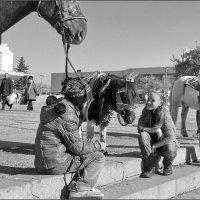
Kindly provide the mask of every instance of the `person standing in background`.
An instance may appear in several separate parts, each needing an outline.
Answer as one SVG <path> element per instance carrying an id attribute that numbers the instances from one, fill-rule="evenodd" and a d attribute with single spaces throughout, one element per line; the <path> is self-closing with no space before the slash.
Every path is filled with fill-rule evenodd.
<path id="1" fill-rule="evenodd" d="M 8 73 L 5 73 L 4 78 L 2 81 L 0 88 L 0 95 L 2 95 L 2 106 L 1 110 L 5 110 L 5 103 L 8 107 L 9 105 L 10 110 L 12 108 L 12 104 L 9 104 L 7 100 L 7 96 L 11 95 L 13 92 L 13 82 L 10 77 Z"/>
<path id="2" fill-rule="evenodd" d="M 33 80 L 33 76 L 29 76 L 28 79 L 28 83 L 26 87 L 25 88 L 24 97 L 25 95 L 25 100 L 28 102 L 27 111 L 33 111 L 33 101 L 36 101 L 36 96 L 39 96 L 39 94 L 37 90 L 36 86 Z"/>

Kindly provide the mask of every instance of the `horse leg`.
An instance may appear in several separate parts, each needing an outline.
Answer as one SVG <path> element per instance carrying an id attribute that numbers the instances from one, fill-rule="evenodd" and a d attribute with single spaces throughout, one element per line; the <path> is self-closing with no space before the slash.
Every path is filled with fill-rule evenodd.
<path id="1" fill-rule="evenodd" d="M 182 106 L 181 119 L 181 135 L 184 137 L 188 137 L 188 135 L 186 129 L 186 120 L 189 109 L 189 107 L 184 105 L 182 102 Z"/>
<path id="2" fill-rule="evenodd" d="M 199 136 L 200 132 L 200 128 L 199 117 L 199 113 L 200 111 L 198 109 L 196 112 L 196 116 L 197 130 L 197 134 L 196 132 L 197 139 Z"/>
<path id="3" fill-rule="evenodd" d="M 178 109 L 179 109 L 180 101 L 176 101 L 172 102 L 171 100 L 170 105 L 170 113 L 173 121 L 176 126 L 177 121 Z"/>
<path id="4" fill-rule="evenodd" d="M 91 119 L 91 121 L 87 121 L 87 139 L 90 139 L 94 137 L 94 123 Z"/>
<path id="5" fill-rule="evenodd" d="M 106 142 L 107 131 L 107 127 L 103 126 L 100 125 L 100 141 L 102 142 Z"/>

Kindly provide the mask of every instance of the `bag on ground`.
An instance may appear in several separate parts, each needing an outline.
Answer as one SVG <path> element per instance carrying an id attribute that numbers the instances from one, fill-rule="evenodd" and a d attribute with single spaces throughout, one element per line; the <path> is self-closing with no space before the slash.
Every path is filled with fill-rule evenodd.
<path id="1" fill-rule="evenodd" d="M 26 102 L 25 96 L 24 96 L 20 98 L 20 105 L 27 105 L 27 100 Z"/>

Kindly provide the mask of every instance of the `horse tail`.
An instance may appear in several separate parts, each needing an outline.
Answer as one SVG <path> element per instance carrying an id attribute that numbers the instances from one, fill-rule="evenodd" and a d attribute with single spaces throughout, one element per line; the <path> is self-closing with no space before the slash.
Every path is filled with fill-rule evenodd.
<path id="1" fill-rule="evenodd" d="M 181 104 L 182 97 L 184 96 L 185 87 L 184 85 L 184 81 L 180 78 L 175 81 L 170 93 L 169 99 L 170 103 L 170 113 L 173 121 L 176 126 L 178 111 L 179 107 Z"/>

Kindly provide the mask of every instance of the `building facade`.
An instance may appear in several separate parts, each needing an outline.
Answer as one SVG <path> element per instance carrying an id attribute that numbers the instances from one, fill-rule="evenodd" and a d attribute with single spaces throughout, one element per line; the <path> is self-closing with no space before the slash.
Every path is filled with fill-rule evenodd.
<path id="1" fill-rule="evenodd" d="M 7 72 L 12 72 L 13 70 L 13 54 L 7 45 L 8 44 L 1 44 L 0 47 L 0 72 L 1 74 Z"/>
<path id="2" fill-rule="evenodd" d="M 125 70 L 119 71 L 101 71 L 107 73 L 111 73 L 118 76 L 125 76 L 130 74 L 133 72 L 136 74 L 140 74 L 145 76 L 150 75 L 151 75 L 162 81 L 164 82 L 162 83 L 167 83 L 172 85 L 175 80 L 175 72 L 174 67 L 153 67 L 149 68 L 130 68 Z M 62 86 L 61 82 L 65 80 L 65 73 L 52 73 L 51 76 L 51 93 L 54 94 L 60 94 Z M 78 75 L 81 77 L 88 77 L 95 73 L 96 72 L 81 72 L 81 70 L 77 70 Z M 73 78 L 78 76 L 74 73 L 69 73 L 68 76 Z"/>
<path id="3" fill-rule="evenodd" d="M 6 73 L 10 73 L 9 74 L 12 80 L 15 80 L 26 75 L 28 75 L 29 74 L 25 74 L 22 72 L 17 72 L 13 71 L 13 63 L 14 55 L 10 49 L 7 45 L 8 44 L 1 44 L 0 47 L 0 85 L 3 78 L 4 78 L 4 74 Z"/>

